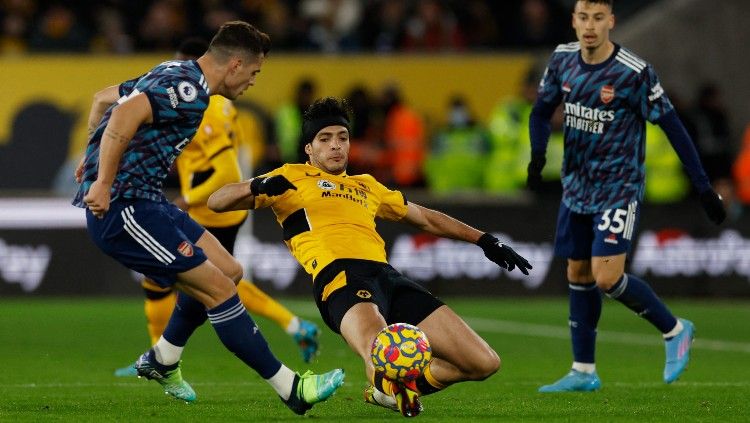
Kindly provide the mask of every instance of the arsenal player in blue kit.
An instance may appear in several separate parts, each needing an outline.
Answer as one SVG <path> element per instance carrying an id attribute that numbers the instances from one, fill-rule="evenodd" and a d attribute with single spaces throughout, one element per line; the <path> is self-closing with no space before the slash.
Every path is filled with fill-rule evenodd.
<path id="1" fill-rule="evenodd" d="M 555 252 L 568 260 L 570 327 L 574 360 L 571 371 L 556 382 L 541 387 L 539 392 L 592 391 L 602 387 L 595 366 L 595 338 L 602 305 L 601 292 L 620 302 L 648 321 L 662 333 L 666 348 L 666 362 L 662 378 L 667 384 L 676 380 L 687 366 L 694 330 L 692 322 L 674 316 L 645 281 L 624 272 L 626 259 L 639 217 L 644 188 L 645 120 L 656 123 L 663 129 L 682 162 L 710 220 L 719 225 L 726 215 L 721 198 L 711 187 L 692 142 L 663 89 L 651 65 L 627 49 L 609 40 L 609 32 L 615 26 L 611 0 L 578 0 L 571 21 L 579 41 L 558 46 L 553 53 L 539 87 L 538 96 L 530 117 L 532 157 L 528 169 L 528 186 L 533 189 L 539 185 L 545 161 L 545 152 L 550 133 L 550 118 L 558 105 L 563 103 L 564 119 L 564 155 L 562 171 L 563 196 L 558 215 Z"/>
<path id="2" fill-rule="evenodd" d="M 253 85 L 269 50 L 269 37 L 246 22 L 235 21 L 223 24 L 205 54 L 196 60 L 164 62 L 126 85 L 128 92 L 121 93 L 119 84 L 97 92 L 89 120 L 91 134 L 84 159 L 76 170 L 76 179 L 82 184 L 72 204 L 86 209 L 87 226 L 91 238 L 101 250 L 130 269 L 140 272 L 163 288 L 175 288 L 180 291 L 175 308 L 167 327 L 157 343 L 136 361 L 135 367 L 139 375 L 159 382 L 167 394 L 187 402 L 193 402 L 197 395 L 181 375 L 180 358 L 185 345 L 196 328 L 208 319 L 225 347 L 266 380 L 288 407 L 298 414 L 303 414 L 314 404 L 330 397 L 343 382 L 344 374 L 339 368 L 320 376 L 307 372 L 300 376 L 285 366 L 274 356 L 264 338 L 240 301 L 235 285 L 242 277 L 242 268 L 213 235 L 198 224 L 186 213 L 167 201 L 162 193 L 162 183 L 175 159 L 195 135 L 208 105 L 210 95 L 220 95 L 233 100 Z"/>

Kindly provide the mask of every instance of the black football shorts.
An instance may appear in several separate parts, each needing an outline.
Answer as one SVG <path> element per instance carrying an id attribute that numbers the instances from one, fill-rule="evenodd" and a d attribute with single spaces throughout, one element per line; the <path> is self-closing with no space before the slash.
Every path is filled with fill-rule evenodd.
<path id="1" fill-rule="evenodd" d="M 366 302 L 375 303 L 388 324 L 397 323 L 406 323 L 417 325 L 444 303 L 431 294 L 427 289 L 402 275 L 390 265 L 386 263 L 356 259 L 338 259 L 326 266 L 317 276 L 313 285 L 315 300 L 324 321 L 335 333 L 340 333 L 340 325 L 344 315 L 355 304 Z"/>

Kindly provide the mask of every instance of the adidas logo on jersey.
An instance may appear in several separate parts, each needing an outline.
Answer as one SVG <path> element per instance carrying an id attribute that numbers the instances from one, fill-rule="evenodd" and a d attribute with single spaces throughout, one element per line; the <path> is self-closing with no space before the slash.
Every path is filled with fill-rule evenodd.
<path id="1" fill-rule="evenodd" d="M 664 94 L 664 90 L 659 82 L 656 85 L 651 88 L 651 93 L 648 97 L 648 101 L 652 102 L 659 98 Z"/>

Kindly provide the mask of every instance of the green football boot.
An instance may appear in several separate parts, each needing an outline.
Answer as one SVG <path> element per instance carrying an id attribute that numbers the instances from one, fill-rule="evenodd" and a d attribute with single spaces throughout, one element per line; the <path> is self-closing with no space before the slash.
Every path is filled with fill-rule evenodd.
<path id="1" fill-rule="evenodd" d="M 339 387 L 343 385 L 345 374 L 342 369 L 335 369 L 321 375 L 317 375 L 309 371 L 300 376 L 296 374 L 294 380 L 290 397 L 286 400 L 281 399 L 292 411 L 299 415 L 305 414 L 314 404 L 324 401 L 334 394 Z"/>
<path id="2" fill-rule="evenodd" d="M 172 369 L 162 370 L 158 369 L 156 363 L 152 362 L 150 350 L 139 357 L 134 366 L 138 374 L 138 377 L 144 377 L 151 380 L 156 380 L 164 389 L 165 393 L 175 398 L 189 403 L 196 400 L 196 394 L 192 387 L 182 378 L 179 361 Z"/>
<path id="3" fill-rule="evenodd" d="M 135 363 L 131 363 L 130 365 L 120 368 L 119 368 L 114 371 L 114 375 L 117 377 L 137 377 L 138 373 L 135 366 Z"/>

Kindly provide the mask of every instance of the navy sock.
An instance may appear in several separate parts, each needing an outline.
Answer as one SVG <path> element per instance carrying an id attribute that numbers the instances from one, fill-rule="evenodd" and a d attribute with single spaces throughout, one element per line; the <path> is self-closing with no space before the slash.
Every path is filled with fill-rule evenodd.
<path id="1" fill-rule="evenodd" d="M 207 317 L 205 306 L 197 300 L 179 291 L 178 294 L 175 308 L 173 312 L 162 336 L 168 341 L 175 346 L 184 347 L 194 331 L 206 321 Z"/>
<path id="2" fill-rule="evenodd" d="M 239 296 L 235 295 L 213 309 L 208 310 L 208 317 L 216 332 L 224 345 L 228 349 L 265 379 L 269 379 L 277 373 L 281 367 L 281 363 L 276 358 L 270 350 L 268 344 L 241 302 Z"/>
<path id="3" fill-rule="evenodd" d="M 676 319 L 666 306 L 657 296 L 650 286 L 644 281 L 632 275 L 624 274 L 611 289 L 607 291 L 607 295 L 614 299 L 618 300 L 630 309 L 653 324 L 661 333 L 667 333 L 673 329 L 677 323 Z"/>
<path id="4" fill-rule="evenodd" d="M 165 365 L 159 362 L 156 358 L 155 352 L 154 348 L 152 348 L 147 352 L 150 364 L 158 371 L 163 374 L 169 371 L 176 369 L 179 365 L 179 361 L 173 364 L 169 365 Z"/>
<path id="5" fill-rule="evenodd" d="M 586 284 L 569 284 L 569 319 L 574 361 L 581 363 L 595 363 L 595 352 L 596 330 L 601 313 L 602 305 L 602 299 L 600 291 L 594 282 Z"/>

